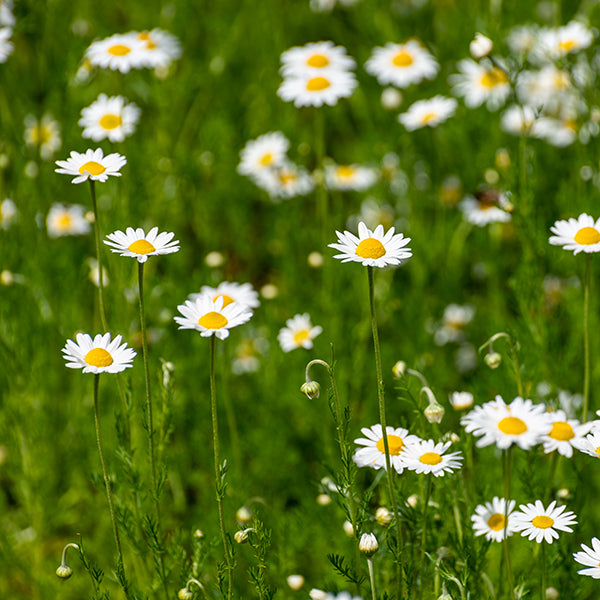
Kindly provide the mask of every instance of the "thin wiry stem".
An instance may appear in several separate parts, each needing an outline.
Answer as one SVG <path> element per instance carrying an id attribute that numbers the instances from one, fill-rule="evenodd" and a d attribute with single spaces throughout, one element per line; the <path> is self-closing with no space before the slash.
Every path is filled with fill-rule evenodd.
<path id="1" fill-rule="evenodd" d="M 512 446 L 506 450 L 502 450 L 503 465 L 505 510 L 504 521 L 504 533 L 503 546 L 505 563 L 507 574 L 507 581 L 509 588 L 509 596 L 510 600 L 514 600 L 514 584 L 511 565 L 508 532 L 508 514 L 510 497 L 512 464 Z"/>
<path id="2" fill-rule="evenodd" d="M 582 422 L 586 422 L 589 405 L 590 371 L 590 355 L 589 332 L 589 306 L 591 279 L 591 254 L 586 254 L 586 261 L 584 287 L 584 387 L 583 392 L 584 400 L 583 405 Z"/>
<path id="3" fill-rule="evenodd" d="M 91 196 L 94 215 L 94 230 L 95 234 L 96 256 L 98 272 L 99 305 L 100 318 L 103 330 L 107 332 L 108 328 L 105 311 L 104 298 L 103 269 L 102 270 L 101 250 L 99 224 L 99 217 L 97 207 L 95 185 L 95 181 L 89 178 Z"/>

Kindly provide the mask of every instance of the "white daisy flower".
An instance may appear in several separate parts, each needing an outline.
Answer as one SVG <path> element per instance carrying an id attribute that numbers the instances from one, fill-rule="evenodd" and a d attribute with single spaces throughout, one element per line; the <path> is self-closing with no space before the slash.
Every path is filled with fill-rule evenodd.
<path id="1" fill-rule="evenodd" d="M 304 167 L 298 166 L 288 161 L 286 161 L 276 167 L 267 169 L 256 174 L 253 179 L 256 184 L 267 192 L 273 201 L 278 201 L 282 199 L 288 199 L 296 196 L 309 194 L 315 187 L 314 181 L 311 175 Z"/>
<path id="2" fill-rule="evenodd" d="M 55 203 L 51 206 L 46 219 L 46 224 L 48 235 L 52 238 L 71 235 L 84 235 L 90 232 L 91 226 L 86 217 L 87 210 L 84 206 Z"/>
<path id="3" fill-rule="evenodd" d="M 485 189 L 473 195 L 469 195 L 462 200 L 459 204 L 459 208 L 463 215 L 464 220 L 474 225 L 481 227 L 493 223 L 499 223 L 511 221 L 511 214 L 503 207 L 508 207 L 509 203 L 505 195 L 497 190 Z"/>
<path id="4" fill-rule="evenodd" d="M 545 509 L 540 499 L 534 503 L 530 503 L 526 505 L 520 505 L 520 511 L 516 512 L 512 514 L 512 523 L 514 531 L 520 531 L 522 536 L 527 537 L 530 541 L 534 539 L 539 544 L 543 540 L 550 544 L 559 537 L 558 531 L 573 532 L 571 525 L 577 524 L 576 515 L 571 511 L 565 512 L 566 506 L 556 507 L 556 501 L 554 501 Z"/>
<path id="5" fill-rule="evenodd" d="M 382 426 L 379 423 L 369 428 L 362 428 L 361 431 L 365 437 L 355 439 L 354 443 L 362 447 L 357 449 L 353 456 L 354 462 L 360 467 L 370 467 L 374 469 L 386 469 L 384 438 Z M 420 441 L 418 437 L 409 433 L 406 429 L 387 426 L 386 433 L 391 467 L 399 473 L 402 473 L 405 467 L 404 456 L 404 452 L 407 447 Z"/>
<path id="6" fill-rule="evenodd" d="M 12 12 L 13 8 L 13 0 L 0 0 L 0 26 L 14 27 L 16 21 L 14 16 Z"/>
<path id="7" fill-rule="evenodd" d="M 437 345 L 441 346 L 451 342 L 461 342 L 465 336 L 464 328 L 473 320 L 475 313 L 475 308 L 471 305 L 460 305 L 453 303 L 445 307 L 441 325 L 435 332 L 434 336 L 434 340 Z"/>
<path id="8" fill-rule="evenodd" d="M 289 352 L 297 348 L 311 349 L 313 346 L 313 341 L 322 331 L 322 326 L 312 326 L 309 314 L 305 313 L 303 314 L 298 314 L 286 321 L 286 327 L 282 328 L 278 335 L 278 340 L 284 352 Z"/>
<path id="9" fill-rule="evenodd" d="M 141 58 L 143 66 L 151 68 L 162 68 L 167 67 L 175 60 L 180 59 L 182 52 L 181 45 L 177 37 L 170 33 L 160 29 L 156 28 L 150 31 L 146 31 L 135 34 L 138 40 L 142 42 L 141 54 Z"/>
<path id="10" fill-rule="evenodd" d="M 538 47 L 540 55 L 550 59 L 559 59 L 571 53 L 577 52 L 588 47 L 592 44 L 594 36 L 592 30 L 582 23 L 577 21 L 571 21 L 566 25 L 555 28 L 549 28 L 541 30 L 538 37 L 539 43 Z"/>
<path id="11" fill-rule="evenodd" d="M 100 94 L 92 104 L 82 109 L 81 118 L 77 123 L 85 129 L 81 135 L 85 138 L 90 138 L 96 142 L 106 139 L 112 142 L 121 142 L 133 133 L 142 111 L 133 103 L 127 103 L 127 99 L 122 96 L 115 96 L 109 97 L 105 94 Z"/>
<path id="12" fill-rule="evenodd" d="M 374 168 L 355 164 L 343 165 L 330 164 L 325 166 L 324 172 L 326 185 L 329 189 L 336 190 L 343 190 L 364 191 L 373 186 L 376 182 L 378 178 L 378 171 Z"/>
<path id="13" fill-rule="evenodd" d="M 12 29 L 8 27 L 2 27 L 0 30 L 0 63 L 4 63 L 12 53 L 14 49 L 14 44 L 10 40 L 12 33 Z"/>
<path id="14" fill-rule="evenodd" d="M 332 243 L 327 246 L 342 252 L 333 256 L 345 262 L 353 261 L 362 263 L 363 266 L 384 267 L 388 265 L 398 265 L 412 256 L 412 251 L 406 247 L 412 238 L 405 238 L 403 234 L 394 234 L 396 228 L 392 227 L 384 234 L 383 225 L 378 225 L 374 231 L 367 228 L 364 222 L 359 222 L 358 227 L 358 237 L 348 231 L 341 233 L 337 230 L 338 243 Z"/>
<path id="15" fill-rule="evenodd" d="M 463 59 L 458 64 L 459 73 L 449 76 L 449 82 L 453 87 L 453 92 L 460 97 L 464 97 L 464 101 L 467 107 L 472 108 L 478 107 L 485 103 L 488 110 L 496 110 L 504 104 L 511 92 L 511 87 L 507 74 L 497 66 L 480 64 L 470 59 Z"/>
<path id="16" fill-rule="evenodd" d="M 6 198 L 0 204 L 0 229 L 8 230 L 12 224 L 16 219 L 18 213 L 16 205 L 12 199 Z"/>
<path id="17" fill-rule="evenodd" d="M 346 71 L 328 71 L 327 73 L 298 75 L 286 77 L 278 89 L 277 94 L 285 101 L 293 101 L 296 107 L 309 106 L 319 107 L 325 104 L 332 106 L 336 105 L 339 99 L 351 96 L 358 83 L 353 73 Z"/>
<path id="18" fill-rule="evenodd" d="M 403 89 L 413 84 L 417 84 L 426 79 L 431 80 L 435 78 L 439 69 L 438 63 L 428 50 L 417 40 L 410 40 L 402 44 L 387 43 L 385 47 L 378 47 L 374 48 L 370 57 L 365 64 L 365 70 L 376 78 L 381 85 L 394 85 Z"/>
<path id="19" fill-rule="evenodd" d="M 402 456 L 406 468 L 420 474 L 432 474 L 436 477 L 442 476 L 446 473 L 451 473 L 456 469 L 460 469 L 463 458 L 461 452 L 453 452 L 448 454 L 444 454 L 451 445 L 451 442 L 437 443 L 433 440 L 420 440 L 417 442 L 407 446 L 403 449 Z"/>
<path id="20" fill-rule="evenodd" d="M 549 243 L 553 245 L 560 245 L 566 250 L 573 250 L 575 255 L 580 252 L 591 253 L 600 252 L 600 219 L 594 221 L 593 217 L 583 213 L 577 219 L 573 218 L 567 220 L 560 220 L 555 222 L 551 229 L 554 235 L 549 238 Z"/>
<path id="21" fill-rule="evenodd" d="M 301 47 L 294 47 L 289 49 L 282 53 L 281 58 L 282 67 L 279 72 L 285 77 L 299 75 L 308 75 L 313 76 L 330 71 L 341 71 L 350 70 L 354 68 L 356 64 L 353 58 L 347 55 L 345 47 L 339 46 L 334 46 L 333 41 L 320 41 L 322 42 L 309 43 Z"/>
<path id="22" fill-rule="evenodd" d="M 344 591 L 337 594 L 332 593 L 328 593 L 324 595 L 323 600 L 363 600 L 362 597 L 353 596 L 348 592 Z"/>
<path id="23" fill-rule="evenodd" d="M 533 125 L 531 131 L 532 136 L 543 140 L 549 144 L 560 148 L 568 146 L 577 140 L 578 135 L 577 130 L 577 121 L 573 118 L 557 118 L 542 116 Z"/>
<path id="24" fill-rule="evenodd" d="M 222 340 L 226 339 L 230 333 L 230 329 L 246 322 L 252 317 L 252 310 L 244 305 L 240 305 L 234 302 L 224 306 L 224 299 L 221 295 L 214 301 L 208 296 L 202 296 L 194 301 L 187 300 L 184 304 L 177 307 L 183 317 L 175 316 L 174 320 L 180 325 L 179 329 L 194 329 L 200 332 L 202 337 L 209 337 L 213 335 Z"/>
<path id="25" fill-rule="evenodd" d="M 545 112 L 555 112 L 573 91 L 573 83 L 568 70 L 560 69 L 551 64 L 544 66 L 540 71 L 524 71 L 519 74 L 516 84 L 516 91 L 520 104 L 543 108 Z"/>
<path id="26" fill-rule="evenodd" d="M 537 119 L 536 111 L 530 106 L 526 105 L 512 105 L 501 114 L 500 126 L 503 131 L 512 135 L 519 136 L 523 134 L 528 135 Z"/>
<path id="27" fill-rule="evenodd" d="M 409 132 L 427 126 L 432 128 L 438 125 L 454 115 L 458 104 L 455 99 L 438 95 L 430 99 L 421 100 L 414 103 L 408 108 L 407 112 L 403 113 L 398 116 L 399 121 Z"/>
<path id="28" fill-rule="evenodd" d="M 538 45 L 539 27 L 533 24 L 529 24 L 527 25 L 517 26 L 512 28 L 509 33 L 506 40 L 511 52 L 517 55 L 528 55 Z"/>
<path id="29" fill-rule="evenodd" d="M 582 575 L 589 576 L 595 579 L 600 579 L 600 540 L 594 536 L 591 541 L 593 549 L 583 544 L 581 544 L 582 551 L 580 551 L 572 554 L 575 561 L 589 568 L 578 570 L 578 574 Z"/>
<path id="30" fill-rule="evenodd" d="M 472 392 L 462 391 L 456 391 L 451 393 L 449 397 L 449 401 L 452 407 L 456 410 L 464 410 L 473 406 L 474 398 Z"/>
<path id="31" fill-rule="evenodd" d="M 240 305 L 244 305 L 252 309 L 257 308 L 260 303 L 258 299 L 258 292 L 254 290 L 253 286 L 249 283 L 240 284 L 235 282 L 223 282 L 215 288 L 210 286 L 202 286 L 199 293 L 193 293 L 188 296 L 189 300 L 193 301 L 197 300 L 200 296 L 207 295 L 215 302 L 221 296 L 223 299 L 223 308 L 234 302 Z"/>
<path id="32" fill-rule="evenodd" d="M 88 149 L 84 155 L 73 150 L 68 159 L 56 161 L 56 163 L 60 168 L 55 170 L 56 173 L 71 175 L 75 176 L 71 183 L 77 184 L 90 179 L 96 181 L 105 182 L 110 175 L 117 176 L 121 176 L 120 170 L 127 162 L 126 158 L 118 153 L 114 153 L 104 156 L 101 148 L 94 150 Z"/>
<path id="33" fill-rule="evenodd" d="M 128 347 L 126 343 L 121 344 L 122 338 L 119 334 L 111 342 L 111 333 L 97 334 L 93 339 L 89 334 L 77 333 L 76 338 L 76 343 L 68 339 L 62 351 L 67 362 L 66 366 L 70 368 L 80 368 L 85 373 L 92 373 L 97 374 L 105 372 L 110 373 L 118 373 L 132 366 L 133 359 L 136 355 L 135 351 Z"/>
<path id="34" fill-rule="evenodd" d="M 45 114 L 39 122 L 32 114 L 25 116 L 25 131 L 24 136 L 27 146 L 35 148 L 39 148 L 40 155 L 43 160 L 50 160 L 55 153 L 60 149 L 62 143 L 59 123 L 49 114 Z"/>
<path id="35" fill-rule="evenodd" d="M 162 255 L 176 252 L 180 249 L 178 240 L 172 241 L 175 233 L 165 232 L 158 233 L 158 227 L 154 227 L 146 234 L 143 229 L 139 228 L 135 229 L 128 227 L 125 233 L 119 230 L 112 233 L 106 236 L 105 244 L 111 247 L 111 251 L 117 253 L 121 256 L 137 258 L 138 262 L 142 263 L 146 262 L 149 256 Z"/>
<path id="36" fill-rule="evenodd" d="M 473 524 L 472 526 L 475 532 L 475 536 L 485 535 L 487 540 L 492 541 L 500 542 L 505 539 L 505 531 L 507 538 L 513 534 L 512 519 L 510 518 L 515 506 L 515 501 L 511 500 L 507 503 L 504 498 L 494 497 L 491 503 L 487 502 L 476 507 L 475 512 L 471 517 Z"/>
<path id="37" fill-rule="evenodd" d="M 145 58 L 144 54 L 145 50 L 145 42 L 139 39 L 135 33 L 129 33 L 125 34 L 116 34 L 104 39 L 95 41 L 86 49 L 85 56 L 89 61 L 92 66 L 114 70 L 118 70 L 122 73 L 127 73 L 129 70 L 143 67 Z"/>
<path id="38" fill-rule="evenodd" d="M 237 171 L 242 175 L 254 177 L 271 168 L 280 166 L 286 162 L 286 154 L 290 145 L 289 141 L 281 131 L 265 133 L 254 140 L 248 141 L 240 153 L 240 162 L 237 167 Z"/>
<path id="39" fill-rule="evenodd" d="M 594 422 L 580 424 L 578 420 L 572 419 L 568 419 L 565 413 L 561 409 L 553 413 L 549 413 L 549 418 L 552 424 L 552 428 L 547 434 L 541 437 L 545 454 L 556 450 L 562 455 L 571 458 L 573 453 L 573 447 L 577 447 L 577 444 L 582 442 L 594 425 Z"/>
<path id="40" fill-rule="evenodd" d="M 581 439 L 577 439 L 573 442 L 573 446 L 574 446 L 581 451 L 595 458 L 600 458 L 600 431 L 594 431 Z"/>
<path id="41" fill-rule="evenodd" d="M 461 419 L 461 423 L 467 432 L 482 438 L 476 442 L 477 447 L 483 447 L 494 444 L 501 449 L 507 449 L 514 443 L 526 451 L 540 442 L 542 437 L 552 429 L 552 425 L 546 412 L 543 404 L 534 405 L 531 400 L 517 397 L 507 406 L 501 396 L 497 395 L 494 400 L 477 407 Z"/>

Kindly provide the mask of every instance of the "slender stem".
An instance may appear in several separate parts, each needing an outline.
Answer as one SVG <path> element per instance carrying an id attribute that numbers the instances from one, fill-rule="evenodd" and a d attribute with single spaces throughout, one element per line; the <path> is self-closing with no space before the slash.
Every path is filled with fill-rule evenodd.
<path id="1" fill-rule="evenodd" d="M 510 497 L 512 462 L 512 446 L 507 449 L 502 451 L 503 464 L 505 511 L 504 520 L 504 535 L 503 544 L 504 556 L 507 574 L 507 580 L 509 588 L 509 599 L 514 600 L 514 585 L 510 560 L 509 539 L 507 534 L 508 524 L 508 509 Z"/>
<path id="2" fill-rule="evenodd" d="M 424 583 L 425 585 L 424 569 L 426 546 L 427 520 L 427 514 L 433 481 L 433 476 L 431 473 L 427 475 L 426 489 L 424 499 L 422 522 L 421 544 L 420 561 L 420 577 L 419 598 L 423 598 Z"/>
<path id="3" fill-rule="evenodd" d="M 97 207 L 95 185 L 95 181 L 89 178 L 91 196 L 94 215 L 94 229 L 95 235 L 96 255 L 98 271 L 99 306 L 100 317 L 103 330 L 106 331 L 108 330 L 104 304 L 104 296 L 103 273 L 101 257 L 100 232 L 99 227 L 99 217 Z"/>
<path id="4" fill-rule="evenodd" d="M 369 289 L 369 300 L 376 367 L 379 413 L 382 430 L 384 446 L 384 450 L 389 494 L 395 519 L 396 533 L 396 552 L 397 556 L 396 565 L 396 573 L 398 589 L 398 599 L 401 600 L 403 596 L 403 583 L 400 564 L 401 542 L 399 519 L 399 514 L 396 500 L 387 434 L 386 416 L 381 355 L 377 323 L 374 302 L 374 282 L 373 267 L 369 266 L 367 268 Z"/>
<path id="5" fill-rule="evenodd" d="M 376 592 L 375 583 L 374 570 L 372 558 L 368 557 L 367 560 L 369 575 L 371 591 L 372 600 L 376 600 Z"/>
<path id="6" fill-rule="evenodd" d="M 325 131 L 324 114 L 322 109 L 316 109 L 315 120 L 315 151 L 317 163 L 317 167 L 321 172 L 322 178 L 317 187 L 317 208 L 321 224 L 322 243 L 325 243 L 330 230 L 328 225 L 329 217 L 328 195 L 324 177 L 324 171 L 325 143 Z"/>
<path id="7" fill-rule="evenodd" d="M 225 560 L 228 572 L 228 600 L 232 599 L 232 568 L 231 559 L 225 526 L 223 499 L 224 492 L 223 487 L 223 480 L 220 463 L 219 452 L 219 444 L 218 421 L 216 398 L 215 373 L 215 343 L 216 339 L 214 335 L 210 337 L 210 388 L 213 443 L 214 464 L 216 483 L 216 495 L 218 507 L 219 523 L 224 549 Z"/>
<path id="8" fill-rule="evenodd" d="M 591 280 L 591 255 L 586 253 L 586 261 L 584 287 L 584 387 L 583 394 L 584 398 L 582 418 L 582 422 L 586 422 L 589 404 L 590 370 L 590 358 L 589 335 L 589 303 Z"/>
<path id="9" fill-rule="evenodd" d="M 545 541 L 541 541 L 541 546 L 542 558 L 541 556 L 542 568 L 541 580 L 540 599 L 542 600 L 546 600 L 546 545 Z"/>
<path id="10" fill-rule="evenodd" d="M 547 488 L 545 496 L 547 501 L 550 500 L 553 488 L 553 484 L 556 473 L 559 461 L 560 455 L 556 449 L 553 453 L 548 479 Z"/>

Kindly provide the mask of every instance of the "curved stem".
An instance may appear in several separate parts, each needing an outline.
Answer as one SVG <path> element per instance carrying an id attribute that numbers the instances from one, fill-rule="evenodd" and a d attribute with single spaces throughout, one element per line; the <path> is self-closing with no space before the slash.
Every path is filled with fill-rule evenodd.
<path id="1" fill-rule="evenodd" d="M 584 387 L 583 394 L 584 398 L 582 418 L 582 422 L 586 422 L 589 404 L 590 370 L 589 326 L 589 303 L 591 279 L 591 255 L 586 253 L 586 261 L 584 287 Z"/>

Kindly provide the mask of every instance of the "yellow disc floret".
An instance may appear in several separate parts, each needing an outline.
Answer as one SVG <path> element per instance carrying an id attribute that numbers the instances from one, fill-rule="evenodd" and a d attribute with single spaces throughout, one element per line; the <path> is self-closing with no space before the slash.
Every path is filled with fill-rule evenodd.
<path id="1" fill-rule="evenodd" d="M 383 245 L 380 241 L 374 238 L 368 238 L 361 241 L 358 245 L 355 252 L 357 256 L 363 258 L 367 258 L 376 259 L 381 257 L 385 255 L 386 253 L 385 247 Z"/>
<path id="2" fill-rule="evenodd" d="M 105 167 L 101 164 L 95 161 L 88 161 L 79 168 L 79 173 L 83 174 L 86 172 L 94 176 L 102 174 L 106 171 Z"/>
<path id="3" fill-rule="evenodd" d="M 213 311 L 201 316 L 198 321 L 199 325 L 207 329 L 220 329 L 227 325 L 228 321 L 226 317 L 220 313 Z"/>
<path id="4" fill-rule="evenodd" d="M 102 348 L 94 348 L 85 355 L 84 359 L 86 363 L 92 366 L 99 367 L 108 367 L 113 363 L 113 359 L 110 353 L 106 350 Z"/>
<path id="5" fill-rule="evenodd" d="M 143 255 L 151 253 L 156 251 L 156 249 L 151 243 L 144 239 L 140 239 L 132 243 L 128 246 L 128 250 L 133 253 Z"/>

